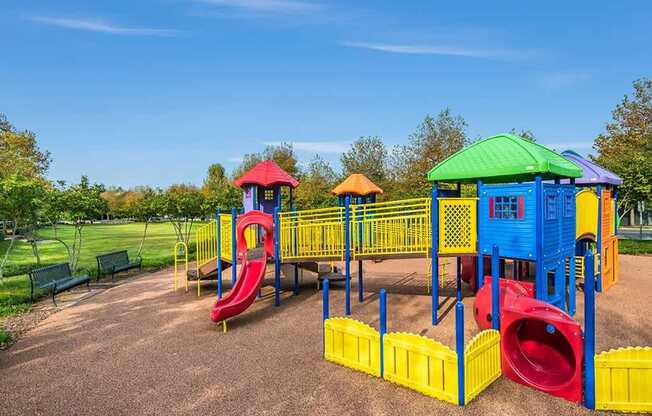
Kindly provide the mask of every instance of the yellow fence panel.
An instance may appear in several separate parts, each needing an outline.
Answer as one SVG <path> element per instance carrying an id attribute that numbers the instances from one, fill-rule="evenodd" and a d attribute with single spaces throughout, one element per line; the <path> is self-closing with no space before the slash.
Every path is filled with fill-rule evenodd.
<path id="1" fill-rule="evenodd" d="M 384 353 L 384 378 L 389 381 L 415 390 L 432 397 L 454 404 L 458 404 L 457 361 L 457 354 L 448 347 L 434 340 L 414 334 L 404 333 L 388 333 L 383 337 Z"/>
<path id="2" fill-rule="evenodd" d="M 477 198 L 439 198 L 439 254 L 472 254 L 476 252 L 477 230 Z"/>
<path id="3" fill-rule="evenodd" d="M 596 410 L 612 410 L 630 412 L 652 412 L 652 347 L 628 347 L 601 353 L 595 357 L 595 380 Z"/>
<path id="4" fill-rule="evenodd" d="M 279 243 L 282 261 L 290 261 L 296 259 L 342 259 L 344 255 L 345 240 L 344 235 L 344 208 L 340 207 L 329 208 L 279 213 L 280 239 Z"/>
<path id="5" fill-rule="evenodd" d="M 465 348 L 464 354 L 465 386 L 465 403 L 467 404 L 502 375 L 501 365 L 500 334 L 497 330 L 490 329 L 481 332 L 471 339 Z"/>
<path id="6" fill-rule="evenodd" d="M 352 257 L 356 259 L 365 257 L 421 254 L 426 255 L 429 251 L 431 240 L 431 202 L 429 198 L 419 198 L 386 202 L 352 205 L 350 217 Z"/>
<path id="7" fill-rule="evenodd" d="M 356 320 L 349 318 L 329 318 L 324 323 L 324 340 L 325 344 L 324 355 L 325 359 L 356 370 L 378 377 L 380 376 L 380 335 L 378 331 L 368 325 Z"/>
<path id="8" fill-rule="evenodd" d="M 217 245 L 216 234 L 216 221 L 214 219 L 208 223 L 197 228 L 196 235 L 196 253 L 197 267 L 200 267 L 216 258 Z"/>

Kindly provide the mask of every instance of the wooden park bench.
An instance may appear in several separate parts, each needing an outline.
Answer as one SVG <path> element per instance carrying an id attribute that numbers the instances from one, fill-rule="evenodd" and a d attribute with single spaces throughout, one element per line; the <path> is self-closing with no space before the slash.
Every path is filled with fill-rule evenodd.
<path id="1" fill-rule="evenodd" d="M 127 250 L 113 252 L 99 255 L 96 257 L 98 268 L 98 275 L 97 279 L 99 280 L 101 276 L 111 273 L 112 282 L 116 273 L 136 268 L 141 270 L 142 266 L 142 260 L 139 256 L 135 261 L 130 261 Z"/>
<path id="2" fill-rule="evenodd" d="M 34 301 L 34 287 L 36 286 L 42 289 L 49 290 L 52 295 L 52 301 L 56 307 L 55 295 L 85 283 L 90 291 L 90 276 L 86 275 L 74 276 L 73 277 L 68 263 L 63 263 L 35 269 L 29 273 L 31 290 L 30 295 L 32 302 Z"/>

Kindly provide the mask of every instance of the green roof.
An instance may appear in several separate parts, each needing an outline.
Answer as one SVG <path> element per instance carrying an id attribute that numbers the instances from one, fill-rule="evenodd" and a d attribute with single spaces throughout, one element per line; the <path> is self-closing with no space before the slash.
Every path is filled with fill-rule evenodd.
<path id="1" fill-rule="evenodd" d="M 582 176 L 582 170 L 576 165 L 559 154 L 543 146 L 515 135 L 507 134 L 500 134 L 477 142 L 459 151 L 443 161 L 429 171 L 427 177 L 429 181 L 454 182 L 471 182 L 481 179 L 487 183 L 504 183 L 530 181 L 539 173 L 544 180 L 554 179 L 558 177 L 567 178 L 577 178 Z"/>

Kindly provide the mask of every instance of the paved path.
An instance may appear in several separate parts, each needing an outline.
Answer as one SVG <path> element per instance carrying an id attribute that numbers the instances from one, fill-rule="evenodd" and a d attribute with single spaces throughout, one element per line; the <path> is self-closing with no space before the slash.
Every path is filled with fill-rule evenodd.
<path id="1" fill-rule="evenodd" d="M 273 298 L 268 294 L 240 317 L 230 321 L 228 334 L 222 334 L 208 318 L 212 297 L 208 285 L 199 301 L 193 293 L 172 292 L 170 271 L 163 271 L 108 290 L 51 316 L 7 351 L 0 353 L 0 414 L 5 415 L 140 415 L 168 414 L 179 415 L 332 415 L 367 414 L 371 415 L 462 414 L 461 409 L 366 375 L 324 361 L 321 357 L 321 294 L 316 292 L 314 279 L 306 279 L 299 297 L 284 292 L 281 308 L 273 308 Z M 598 299 L 598 350 L 633 344 L 652 344 L 652 328 L 647 299 L 652 290 L 652 258 L 622 256 L 622 282 Z M 408 261 L 369 264 L 367 288 L 372 291 L 381 286 L 390 287 L 389 329 L 412 331 L 425 334 L 452 346 L 454 314 L 450 313 L 438 328 L 429 326 L 429 297 L 414 295 L 425 290 L 423 279 L 408 270 L 425 270 L 426 265 Z M 547 415 L 591 414 L 580 407 L 501 379 L 464 409 L 464 414 Z M 365 304 L 354 303 L 353 316 L 377 326 L 377 298 L 370 293 Z M 477 332 L 470 313 L 472 298 L 466 299 L 466 340 Z M 342 292 L 334 289 L 332 309 L 334 313 L 342 310 Z M 444 299 L 443 311 L 450 307 L 452 299 Z M 444 289 L 444 295 L 453 295 L 451 289 Z"/>

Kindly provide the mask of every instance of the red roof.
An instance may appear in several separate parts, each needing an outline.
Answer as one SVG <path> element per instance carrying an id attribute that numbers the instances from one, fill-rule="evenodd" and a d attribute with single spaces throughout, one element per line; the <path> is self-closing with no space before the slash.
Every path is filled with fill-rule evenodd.
<path id="1" fill-rule="evenodd" d="M 273 160 L 267 160 L 257 164 L 251 169 L 245 173 L 239 178 L 234 181 L 235 185 L 239 187 L 249 184 L 258 185 L 264 187 L 268 187 L 276 185 L 287 186 L 295 188 L 299 185 L 299 182 L 281 168 Z"/>

